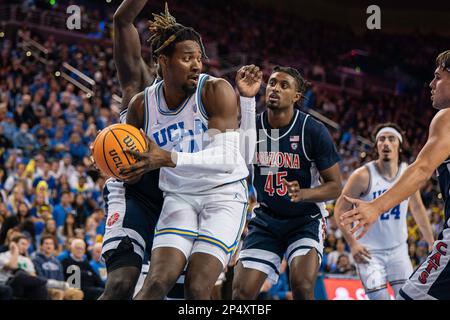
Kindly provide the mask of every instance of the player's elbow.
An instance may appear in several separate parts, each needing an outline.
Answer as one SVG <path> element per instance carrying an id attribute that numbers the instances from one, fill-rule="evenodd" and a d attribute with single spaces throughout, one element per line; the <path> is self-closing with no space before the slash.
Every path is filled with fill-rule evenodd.
<path id="1" fill-rule="evenodd" d="M 113 23 L 115 27 L 122 27 L 128 24 L 131 24 L 132 22 L 133 21 L 129 21 L 124 13 L 119 10 L 115 12 L 113 16 Z"/>
<path id="2" fill-rule="evenodd" d="M 423 187 L 426 183 L 431 177 L 433 173 L 433 170 L 430 170 L 429 166 L 425 164 L 414 164 L 414 170 L 417 183 L 418 181 L 419 188 Z"/>
<path id="3" fill-rule="evenodd" d="M 343 189 L 342 185 L 340 181 L 337 181 L 333 183 L 332 194 L 332 199 L 336 199 L 340 197 Z"/>

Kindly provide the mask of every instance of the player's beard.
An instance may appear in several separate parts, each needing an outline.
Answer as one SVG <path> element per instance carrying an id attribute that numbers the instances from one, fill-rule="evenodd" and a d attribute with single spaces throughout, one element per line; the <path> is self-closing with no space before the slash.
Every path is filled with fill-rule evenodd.
<path id="1" fill-rule="evenodd" d="M 188 95 L 192 95 L 196 91 L 197 87 L 198 86 L 194 85 L 183 84 L 183 87 L 182 88 L 184 92 Z"/>

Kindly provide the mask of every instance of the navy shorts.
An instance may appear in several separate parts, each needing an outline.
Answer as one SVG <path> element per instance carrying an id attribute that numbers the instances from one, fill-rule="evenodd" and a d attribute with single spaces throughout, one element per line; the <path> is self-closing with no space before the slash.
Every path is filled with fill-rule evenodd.
<path id="1" fill-rule="evenodd" d="M 120 267 L 130 266 L 134 266 L 141 269 L 143 259 L 146 252 L 150 254 L 154 236 L 154 230 L 161 211 L 163 198 L 159 189 L 160 197 L 151 199 L 147 195 L 143 193 L 135 186 L 129 186 L 118 180 L 114 179 L 109 179 L 105 184 L 104 191 L 106 218 L 106 226 L 103 241 L 102 255 L 109 272 Z"/>
<path id="2" fill-rule="evenodd" d="M 267 274 L 269 280 L 273 283 L 277 283 L 281 261 L 285 256 L 289 265 L 295 257 L 305 255 L 313 248 L 317 251 L 319 258 L 319 264 L 321 263 L 323 250 L 323 243 L 326 225 L 325 220 L 320 214 L 307 215 L 294 218 L 280 218 L 264 207 L 259 207 L 254 209 L 255 217 L 250 221 L 248 226 L 249 230 L 240 253 L 239 258 L 245 268 L 249 268 L 258 270 Z"/>

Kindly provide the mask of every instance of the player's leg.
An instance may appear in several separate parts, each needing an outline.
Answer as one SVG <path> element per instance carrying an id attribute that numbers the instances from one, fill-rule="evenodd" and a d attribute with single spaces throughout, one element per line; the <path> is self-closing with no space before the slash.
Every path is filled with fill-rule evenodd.
<path id="1" fill-rule="evenodd" d="M 356 268 L 366 293 L 367 297 L 371 300 L 389 300 L 390 298 L 389 293 L 387 289 L 387 276 L 385 266 L 384 255 L 384 251 L 371 250 L 370 255 L 371 253 L 371 259 L 366 262 L 368 263 L 357 263 Z"/>
<path id="2" fill-rule="evenodd" d="M 310 222 L 309 217 L 300 217 L 302 218 L 293 219 L 284 223 L 285 227 L 286 233 L 291 235 L 288 241 L 288 248 L 286 253 L 290 269 L 290 282 L 293 298 L 297 300 L 313 300 L 315 284 L 322 258 L 325 223 L 325 219 L 315 219 Z"/>
<path id="3" fill-rule="evenodd" d="M 416 270 L 401 289 L 396 299 L 415 300 L 450 300 L 450 243 L 450 229 L 446 228 L 442 233 L 438 240 L 434 243 L 433 250 L 422 265 Z"/>
<path id="4" fill-rule="evenodd" d="M 165 196 L 162 212 L 156 228 L 151 257 L 150 269 L 142 288 L 134 299 L 142 300 L 164 299 L 170 290 L 175 284 L 186 265 L 187 259 L 190 255 L 194 240 L 197 236 L 198 232 L 198 216 L 192 205 L 177 195 L 169 194 Z"/>
<path id="5" fill-rule="evenodd" d="M 189 259 L 186 273 L 185 290 L 186 299 L 210 299 L 215 284 L 219 276 L 226 267 L 231 257 L 237 246 L 244 228 L 245 224 L 247 209 L 247 193 L 246 184 L 241 182 L 237 182 L 232 184 L 217 188 L 209 194 L 203 194 L 198 198 L 202 209 L 199 218 L 199 234 L 194 244 L 191 255 Z"/>
<path id="6" fill-rule="evenodd" d="M 104 196 L 106 205 L 105 209 L 107 216 L 107 222 L 103 242 L 102 254 L 105 261 L 108 276 L 106 281 L 104 293 L 98 298 L 104 300 L 117 299 L 131 299 L 140 273 L 144 252 L 149 234 L 149 232 L 145 226 L 147 225 L 146 215 L 149 214 L 132 195 L 128 194 L 122 182 L 110 178 L 105 185 Z"/>
<path id="7" fill-rule="evenodd" d="M 392 249 L 390 253 L 385 262 L 386 267 L 387 279 L 391 286 L 394 292 L 394 296 L 397 296 L 400 290 L 404 285 L 413 272 L 413 268 L 409 257 L 407 244 L 405 243 L 396 248 Z"/>
<path id="8" fill-rule="evenodd" d="M 261 271 L 251 268 L 245 268 L 242 262 L 240 260 L 234 270 L 235 275 L 233 279 L 232 300 L 255 300 L 260 292 L 261 288 L 266 280 L 268 275 Z"/>
<path id="9" fill-rule="evenodd" d="M 318 272 L 320 265 L 320 258 L 316 249 L 309 249 L 309 252 L 305 255 L 297 256 L 291 261 L 290 266 L 290 284 L 294 300 L 314 300 L 314 292 L 315 284 Z"/>
<path id="10" fill-rule="evenodd" d="M 185 300 L 207 300 L 211 299 L 212 292 L 215 284 L 220 274 L 224 270 L 224 266 L 221 260 L 210 254 L 201 252 L 197 252 L 192 254 L 189 259 L 186 272 L 185 287 Z"/>
<path id="11" fill-rule="evenodd" d="M 264 214 L 260 207 L 254 210 L 257 215 L 250 221 L 248 227 L 249 231 L 244 240 L 242 250 L 239 254 L 239 260 L 237 265 L 234 270 L 234 275 L 232 287 L 232 298 L 235 300 L 252 300 L 256 299 L 266 279 L 273 284 L 277 282 L 282 258 L 285 251 L 285 247 L 279 237 L 277 232 L 279 224 L 278 221 Z"/>

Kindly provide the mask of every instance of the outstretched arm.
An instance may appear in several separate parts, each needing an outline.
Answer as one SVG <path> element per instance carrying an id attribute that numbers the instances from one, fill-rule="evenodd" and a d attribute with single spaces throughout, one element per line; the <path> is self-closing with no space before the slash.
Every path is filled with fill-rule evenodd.
<path id="1" fill-rule="evenodd" d="M 147 0 L 124 0 L 115 13 L 113 18 L 114 28 L 114 61 L 116 65 L 118 76 L 122 91 L 122 104 L 123 108 L 127 107 L 132 97 L 153 82 L 154 77 L 148 69 L 146 64 L 143 59 L 141 53 L 141 44 L 138 31 L 134 25 L 134 21 L 147 2 Z"/>
<path id="2" fill-rule="evenodd" d="M 430 252 L 434 242 L 434 238 L 431 225 L 424 205 L 419 190 L 410 198 L 409 206 L 412 214 L 425 240 L 428 244 Z"/>
<path id="3" fill-rule="evenodd" d="M 356 208 L 341 215 L 341 223 L 344 225 L 349 225 L 356 221 L 361 222 L 351 231 L 354 233 L 361 228 L 364 228 L 358 238 L 361 238 L 367 230 L 369 225 L 376 221 L 379 215 L 393 207 L 405 199 L 410 196 L 426 183 L 438 166 L 447 159 L 450 154 L 450 140 L 449 136 L 450 128 L 450 109 L 445 109 L 437 113 L 431 123 L 429 136 L 425 145 L 419 154 L 415 162 L 408 167 L 398 181 L 384 194 L 371 202 L 367 203 L 354 199 L 346 197 L 346 200 L 356 206 Z"/>
<path id="4" fill-rule="evenodd" d="M 240 95 L 240 109 L 241 113 L 240 134 L 240 145 L 241 153 L 247 164 L 251 164 L 254 157 L 256 146 L 257 133 L 256 130 L 256 102 L 255 97 L 261 87 L 262 79 L 262 73 L 256 65 L 249 65 L 248 66 L 244 66 L 237 72 L 236 79 L 236 86 Z"/>
<path id="5" fill-rule="evenodd" d="M 360 263 L 364 263 L 371 258 L 370 254 L 366 248 L 360 244 L 348 230 L 339 224 L 340 218 L 341 215 L 352 208 L 351 204 L 344 200 L 343 195 L 358 199 L 368 191 L 370 176 L 367 167 L 361 167 L 352 173 L 344 187 L 341 195 L 337 201 L 334 210 L 334 217 L 337 224 L 350 248 L 352 255 L 356 262 Z"/>

